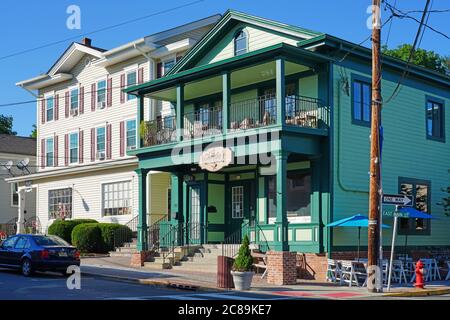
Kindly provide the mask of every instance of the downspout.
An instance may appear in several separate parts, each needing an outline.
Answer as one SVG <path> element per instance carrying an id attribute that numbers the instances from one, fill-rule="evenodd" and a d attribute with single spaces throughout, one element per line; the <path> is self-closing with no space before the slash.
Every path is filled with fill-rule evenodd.
<path id="1" fill-rule="evenodd" d="M 153 60 L 147 52 L 138 47 L 136 43 L 133 44 L 134 49 L 138 51 L 147 59 L 149 66 L 149 75 L 151 75 L 150 73 L 152 69 L 152 64 L 154 64 L 154 62 Z M 151 120 L 153 115 L 154 117 L 155 102 L 153 99 L 149 99 L 149 113 L 148 115 Z M 152 80 L 153 76 L 149 78 Z"/>

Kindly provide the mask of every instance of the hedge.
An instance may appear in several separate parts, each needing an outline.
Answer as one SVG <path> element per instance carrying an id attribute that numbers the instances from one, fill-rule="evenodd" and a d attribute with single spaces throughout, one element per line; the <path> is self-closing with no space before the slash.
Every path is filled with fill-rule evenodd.
<path id="1" fill-rule="evenodd" d="M 53 235 L 59 236 L 60 237 L 66 241 L 72 244 L 72 239 L 71 235 L 73 230 L 77 225 L 85 223 L 99 223 L 95 220 L 91 219 L 76 219 L 72 220 L 58 220 L 54 221 L 52 225 L 50 226 L 48 230 L 48 234 Z"/>
<path id="2" fill-rule="evenodd" d="M 85 253 L 98 252 L 102 252 L 103 248 L 103 242 L 101 233 L 101 229 L 99 228 L 98 223 L 85 223 L 77 225 L 73 228 L 72 235 L 73 245 L 76 246 L 79 251 Z"/>
<path id="3" fill-rule="evenodd" d="M 126 242 L 130 242 L 132 238 L 132 230 L 127 226 L 115 223 L 98 223 L 98 226 L 101 230 L 103 250 L 106 252 L 114 250 L 114 247 L 118 247 L 122 246 Z"/>

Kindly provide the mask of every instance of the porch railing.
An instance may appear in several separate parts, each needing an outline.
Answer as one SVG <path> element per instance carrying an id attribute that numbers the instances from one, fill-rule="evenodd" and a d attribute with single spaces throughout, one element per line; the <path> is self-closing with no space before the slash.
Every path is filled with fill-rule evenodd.
<path id="1" fill-rule="evenodd" d="M 249 222 L 247 221 L 242 224 L 241 228 L 240 228 L 234 232 L 224 239 L 225 240 L 221 243 L 222 255 L 227 257 L 234 258 L 237 254 L 239 250 L 240 245 L 245 235 L 249 235 Z"/>
<path id="2" fill-rule="evenodd" d="M 184 129 L 183 136 L 185 140 L 188 139 L 199 138 L 204 136 L 208 136 L 222 133 L 222 108 L 216 107 L 217 108 L 204 109 L 193 112 L 185 113 L 184 116 Z"/>
<path id="3" fill-rule="evenodd" d="M 245 100 L 233 103 L 230 106 L 230 131 L 239 130 L 245 130 L 260 127 L 271 125 L 276 123 L 276 95 L 266 95 L 253 99 Z"/>
<path id="4" fill-rule="evenodd" d="M 176 141 L 176 116 L 168 116 L 155 120 L 142 122 L 140 129 L 140 135 L 143 141 L 143 146 L 145 147 L 164 144 Z"/>
<path id="5" fill-rule="evenodd" d="M 303 127 L 316 128 L 324 128 L 328 126 L 329 122 L 329 112 L 328 108 L 323 105 L 319 99 L 309 97 L 301 96 L 286 96 L 286 124 L 291 125 Z"/>

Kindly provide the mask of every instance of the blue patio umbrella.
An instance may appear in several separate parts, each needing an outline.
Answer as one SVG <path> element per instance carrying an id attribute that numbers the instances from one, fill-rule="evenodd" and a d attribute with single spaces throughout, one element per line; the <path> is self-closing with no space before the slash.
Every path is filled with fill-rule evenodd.
<path id="1" fill-rule="evenodd" d="M 358 227 L 358 257 L 357 257 L 359 260 L 360 252 L 360 232 L 362 227 L 367 228 L 369 224 L 369 220 L 367 216 L 360 214 L 356 214 L 356 215 L 336 221 L 327 225 L 327 227 Z M 390 226 L 384 224 L 383 223 L 382 228 L 390 228 Z"/>

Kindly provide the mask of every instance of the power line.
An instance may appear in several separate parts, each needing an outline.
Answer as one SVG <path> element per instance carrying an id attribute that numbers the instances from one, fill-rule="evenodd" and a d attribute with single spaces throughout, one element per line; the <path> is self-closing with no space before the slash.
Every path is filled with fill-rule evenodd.
<path id="1" fill-rule="evenodd" d="M 119 27 L 156 16 L 170 12 L 200 3 L 206 0 L 197 0 L 188 3 L 167 9 L 143 16 L 125 21 L 120 23 L 101 28 L 96 30 L 79 35 L 41 45 L 33 48 L 27 49 L 10 54 L 4 56 L 0 56 L 0 61 L 3 60 L 20 55 L 22 55 L 34 51 L 49 47 L 69 41 L 101 32 L 115 28 Z"/>

